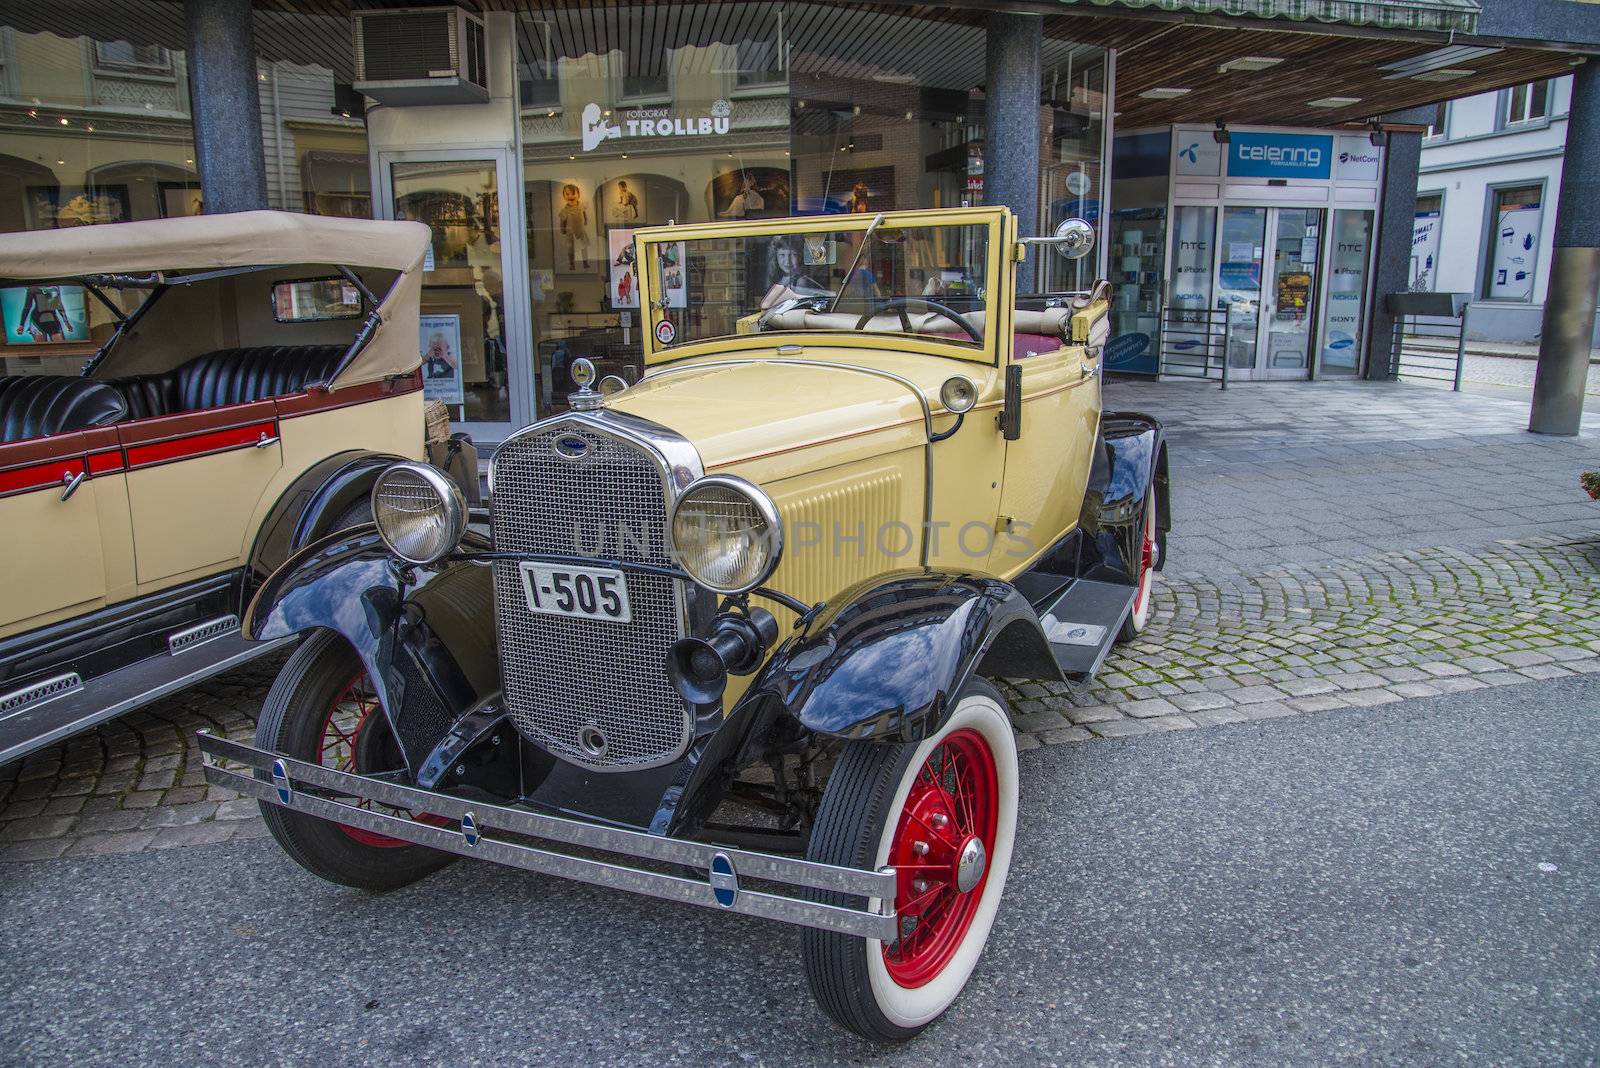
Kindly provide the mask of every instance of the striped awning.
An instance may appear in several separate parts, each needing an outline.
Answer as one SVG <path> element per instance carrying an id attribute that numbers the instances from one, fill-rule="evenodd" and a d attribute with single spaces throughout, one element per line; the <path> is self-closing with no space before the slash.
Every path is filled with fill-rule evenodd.
<path id="1" fill-rule="evenodd" d="M 1151 9 L 1183 13 L 1425 31 L 1475 33 L 1480 7 L 1478 0 L 1061 0 L 1063 4 L 1129 9 Z"/>

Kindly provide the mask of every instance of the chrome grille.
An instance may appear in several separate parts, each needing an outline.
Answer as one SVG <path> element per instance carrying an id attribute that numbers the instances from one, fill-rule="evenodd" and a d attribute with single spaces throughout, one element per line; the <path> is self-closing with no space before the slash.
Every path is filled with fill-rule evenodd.
<path id="1" fill-rule="evenodd" d="M 632 620 L 624 623 L 531 613 L 516 560 L 494 563 L 496 611 L 505 700 L 514 724 L 531 740 L 556 755 L 587 767 L 616 771 L 656 766 L 676 758 L 688 746 L 691 714 L 668 681 L 664 667 L 668 649 L 684 632 L 679 581 L 666 577 L 626 573 Z M 492 528 L 496 550 L 591 556 L 668 565 L 666 488 L 658 461 L 644 447 L 581 422 L 564 420 L 507 440 L 493 460 Z M 581 439 L 586 449 L 576 450 L 573 439 Z"/>

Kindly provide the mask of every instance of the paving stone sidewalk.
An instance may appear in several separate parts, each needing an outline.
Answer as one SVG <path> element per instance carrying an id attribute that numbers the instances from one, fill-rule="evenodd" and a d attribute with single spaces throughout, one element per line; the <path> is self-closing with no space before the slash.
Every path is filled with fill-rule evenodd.
<path id="1" fill-rule="evenodd" d="M 1017 680 L 1009 685 L 1024 746 L 1134 735 L 1381 704 L 1446 693 L 1600 670 L 1600 531 L 1599 527 L 1587 533 L 1504 543 L 1489 551 L 1440 548 L 1409 550 L 1362 560 L 1276 568 L 1266 574 L 1178 578 L 1160 585 L 1153 621 L 1141 638 L 1115 651 L 1094 683 L 1078 693 L 1063 685 Z"/>
<path id="2" fill-rule="evenodd" d="M 1526 434 L 1527 403 L 1399 384 L 1249 384 L 1222 392 L 1203 384 L 1111 382 L 1106 406 L 1147 411 L 1166 421 L 1173 460 L 1175 527 L 1151 625 L 1142 639 L 1117 650 L 1087 691 L 1019 679 L 1011 685 L 1022 746 L 1072 743 L 1389 703 L 1432 694 L 1600 669 L 1600 505 L 1580 495 L 1577 471 L 1600 468 L 1600 433 L 1557 440 Z M 247 740 L 279 656 L 161 702 L 0 771 L 0 862 L 159 849 L 264 835 L 255 803 L 204 783 L 192 737 L 201 727 Z"/>

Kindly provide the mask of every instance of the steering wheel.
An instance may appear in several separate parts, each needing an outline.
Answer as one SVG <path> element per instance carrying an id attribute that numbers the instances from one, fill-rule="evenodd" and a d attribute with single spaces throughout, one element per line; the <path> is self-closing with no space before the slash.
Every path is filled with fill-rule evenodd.
<path id="1" fill-rule="evenodd" d="M 919 305 L 951 321 L 963 330 L 973 342 L 982 343 L 981 333 L 961 314 L 939 303 L 920 297 L 898 297 L 885 300 L 861 315 L 854 329 L 861 331 L 874 316 L 893 311 L 897 311 L 905 333 L 913 333 L 906 310 L 908 305 Z"/>

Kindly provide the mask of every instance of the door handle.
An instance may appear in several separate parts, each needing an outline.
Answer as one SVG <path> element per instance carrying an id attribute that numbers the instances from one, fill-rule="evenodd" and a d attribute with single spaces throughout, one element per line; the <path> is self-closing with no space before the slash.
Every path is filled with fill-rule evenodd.
<path id="1" fill-rule="evenodd" d="M 278 443 L 280 439 L 279 436 L 269 436 L 267 432 L 262 431 L 254 447 L 258 449 L 263 449 L 268 448 Z"/>
<path id="2" fill-rule="evenodd" d="M 62 477 L 63 490 L 60 499 L 63 503 L 76 493 L 86 476 L 86 471 L 80 470 L 75 473 L 68 471 L 64 471 Z"/>

